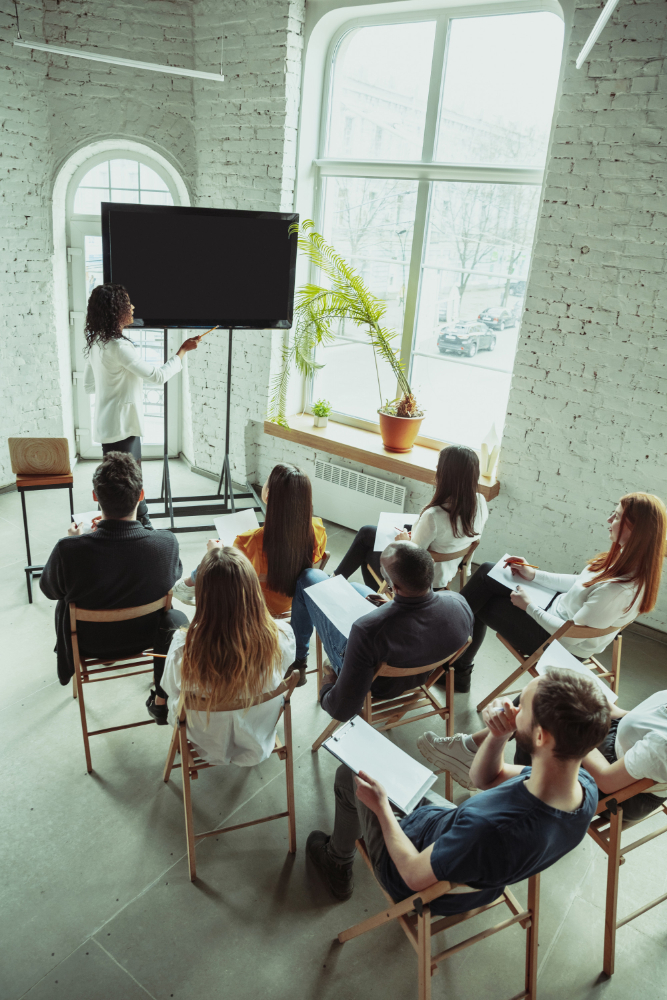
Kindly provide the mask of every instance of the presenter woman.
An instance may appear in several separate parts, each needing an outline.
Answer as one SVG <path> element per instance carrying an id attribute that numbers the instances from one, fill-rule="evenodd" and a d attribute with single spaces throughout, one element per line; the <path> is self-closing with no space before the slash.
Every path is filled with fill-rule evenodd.
<path id="1" fill-rule="evenodd" d="M 123 331 L 132 324 L 134 308 L 131 304 L 128 291 L 120 284 L 103 284 L 93 289 L 88 302 L 85 330 L 87 362 L 84 377 L 84 390 L 90 395 L 95 394 L 95 439 L 101 442 L 104 455 L 112 451 L 129 452 L 141 463 L 141 436 L 143 432 L 143 381 L 160 386 L 182 369 L 181 360 L 185 353 L 198 347 L 200 337 L 189 338 L 182 344 L 177 353 L 164 364 L 159 366 L 143 361 L 138 351 Z M 146 502 L 142 499 L 137 512 L 137 518 L 145 528 L 152 529 Z"/>

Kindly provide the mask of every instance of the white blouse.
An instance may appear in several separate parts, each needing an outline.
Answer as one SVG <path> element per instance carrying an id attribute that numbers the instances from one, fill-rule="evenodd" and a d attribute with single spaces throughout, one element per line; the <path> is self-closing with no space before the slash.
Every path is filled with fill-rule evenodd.
<path id="1" fill-rule="evenodd" d="M 617 759 L 623 759 L 628 772 L 633 779 L 651 778 L 657 782 L 658 786 L 648 790 L 663 795 L 667 790 L 667 691 L 663 690 L 651 696 L 621 718 L 616 732 L 615 749 Z"/>
<path id="2" fill-rule="evenodd" d="M 458 525 L 459 536 L 455 538 L 449 514 L 440 507 L 429 507 L 412 526 L 411 540 L 420 547 L 444 554 L 459 551 L 469 546 L 480 538 L 484 526 L 488 518 L 488 508 L 485 498 L 478 492 L 476 512 L 473 524 L 474 536 L 468 537 L 462 534 L 460 523 Z M 443 588 L 454 578 L 458 570 L 458 560 L 435 562 L 433 588 Z"/>
<path id="3" fill-rule="evenodd" d="M 91 347 L 84 374 L 84 387 L 86 394 L 95 395 L 95 423 L 94 438 L 102 444 L 113 443 L 131 436 L 141 436 L 143 432 L 143 381 L 160 386 L 182 369 L 181 359 L 177 354 L 160 367 L 142 360 L 138 350 L 129 340 L 118 338 L 101 345 L 95 344 Z"/>
<path id="4" fill-rule="evenodd" d="M 572 620 L 578 625 L 600 628 L 615 626 L 618 630 L 638 617 L 641 594 L 634 600 L 637 590 L 636 583 L 622 580 L 605 581 L 588 587 L 583 586 L 597 575 L 586 566 L 580 574 L 558 574 L 536 570 L 534 582 L 560 593 L 546 611 L 531 603 L 526 609 L 528 614 L 551 635 L 567 620 Z M 585 658 L 602 652 L 613 640 L 617 632 L 600 637 L 587 639 L 573 639 L 564 638 L 559 641 L 574 655 Z"/>
<path id="5" fill-rule="evenodd" d="M 239 766 L 253 766 L 268 758 L 274 749 L 277 725 L 283 697 L 277 698 L 249 709 L 229 712 L 211 712 L 208 721 L 206 712 L 189 711 L 187 715 L 187 735 L 202 758 L 213 764 L 235 764 Z M 161 684 L 168 696 L 168 721 L 173 727 L 178 719 L 177 709 L 181 690 L 181 669 L 186 632 L 179 630 L 174 633 L 167 657 Z M 281 662 L 264 688 L 264 693 L 274 690 L 279 684 L 288 668 L 295 661 L 296 645 L 293 631 L 289 622 L 278 620 L 276 624 L 279 630 L 279 642 L 281 653 Z"/>

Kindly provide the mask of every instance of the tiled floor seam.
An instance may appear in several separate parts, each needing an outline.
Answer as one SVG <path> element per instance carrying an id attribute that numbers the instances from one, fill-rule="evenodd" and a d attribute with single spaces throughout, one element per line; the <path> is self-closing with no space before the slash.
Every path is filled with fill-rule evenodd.
<path id="1" fill-rule="evenodd" d="M 593 866 L 594 866 L 594 859 L 592 856 L 588 865 L 579 881 L 572 891 L 569 903 L 565 912 L 546 950 L 539 963 L 537 977 L 539 979 L 561 935 L 575 901 L 580 895 L 580 890 Z"/>
<path id="2" fill-rule="evenodd" d="M 106 949 L 102 944 L 93 937 L 91 939 L 117 967 L 123 971 L 131 980 L 153 1000 L 156 1000 L 153 994 L 148 991 L 144 985 L 140 982 L 115 958 L 113 954 Z"/>

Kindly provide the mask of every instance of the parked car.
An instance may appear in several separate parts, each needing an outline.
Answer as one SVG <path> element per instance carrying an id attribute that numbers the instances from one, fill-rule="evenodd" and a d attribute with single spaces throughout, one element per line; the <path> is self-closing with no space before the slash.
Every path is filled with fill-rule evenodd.
<path id="1" fill-rule="evenodd" d="M 478 350 L 492 351 L 496 345 L 496 337 L 484 323 L 473 321 L 462 321 L 443 327 L 436 343 L 441 354 L 450 353 L 463 354 L 468 357 L 474 357 Z"/>
<path id="2" fill-rule="evenodd" d="M 516 320 L 508 309 L 503 307 L 489 307 L 479 314 L 478 319 L 487 326 L 497 330 L 503 331 L 507 327 L 512 327 L 516 325 Z"/>
<path id="3" fill-rule="evenodd" d="M 518 280 L 510 283 L 509 288 L 509 295 L 520 297 L 525 295 L 527 284 L 526 280 Z"/>

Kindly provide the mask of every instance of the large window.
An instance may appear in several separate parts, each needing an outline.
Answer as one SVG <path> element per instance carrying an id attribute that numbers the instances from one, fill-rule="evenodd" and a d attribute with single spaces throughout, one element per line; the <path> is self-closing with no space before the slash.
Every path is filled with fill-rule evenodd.
<path id="1" fill-rule="evenodd" d="M 320 174 L 319 224 L 324 234 L 361 273 L 371 290 L 387 303 L 386 324 L 394 329 L 415 394 L 427 413 L 421 433 L 429 437 L 478 447 L 493 423 L 502 432 L 520 323 L 562 52 L 563 22 L 554 13 L 540 11 L 483 15 L 415 15 L 412 20 L 362 24 L 343 32 L 334 45 L 329 71 L 326 123 L 317 167 Z M 335 341 L 320 350 L 318 360 L 325 365 L 314 375 L 312 398 L 328 397 L 341 420 L 376 422 L 379 401 L 396 397 L 396 384 L 389 368 L 376 365 L 363 332 L 348 324 L 340 324 Z"/>

